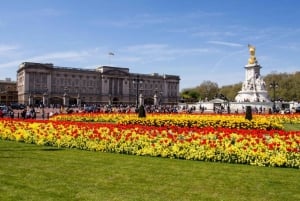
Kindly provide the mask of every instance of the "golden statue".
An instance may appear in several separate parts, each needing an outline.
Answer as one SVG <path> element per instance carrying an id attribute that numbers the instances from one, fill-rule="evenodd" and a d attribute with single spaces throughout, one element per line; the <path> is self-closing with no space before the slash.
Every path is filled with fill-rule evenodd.
<path id="1" fill-rule="evenodd" d="M 255 55 L 255 47 L 249 44 L 248 45 L 250 56 L 250 58 L 248 60 L 248 64 L 256 64 L 257 62 Z"/>

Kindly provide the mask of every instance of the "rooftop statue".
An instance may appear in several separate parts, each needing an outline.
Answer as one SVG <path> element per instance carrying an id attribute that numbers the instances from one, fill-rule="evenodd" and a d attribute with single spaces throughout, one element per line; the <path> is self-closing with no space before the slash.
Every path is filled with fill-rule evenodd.
<path id="1" fill-rule="evenodd" d="M 255 47 L 249 44 L 248 45 L 250 56 L 250 58 L 248 60 L 248 64 L 257 64 L 257 61 L 255 55 Z"/>

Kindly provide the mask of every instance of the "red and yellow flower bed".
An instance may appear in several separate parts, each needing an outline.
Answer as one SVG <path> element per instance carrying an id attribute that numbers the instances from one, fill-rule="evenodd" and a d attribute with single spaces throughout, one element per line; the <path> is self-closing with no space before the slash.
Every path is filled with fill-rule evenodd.
<path id="1" fill-rule="evenodd" d="M 192 160 L 220 162 L 247 164 L 261 166 L 281 167 L 300 168 L 300 131 L 289 132 L 281 130 L 249 129 L 235 128 L 216 126 L 214 121 L 212 127 L 195 127 L 177 126 L 172 123 L 168 123 L 168 126 L 154 126 L 131 124 L 126 125 L 122 124 L 94 123 L 63 121 L 24 121 L 18 120 L 2 119 L 0 122 L 0 139 L 9 140 L 14 140 L 29 143 L 35 143 L 41 145 L 47 145 L 60 147 L 75 148 L 86 150 L 122 153 L 147 156 L 154 156 Z M 180 122 L 184 120 L 176 120 Z M 232 125 L 230 121 L 228 123 Z"/>
<path id="2" fill-rule="evenodd" d="M 196 114 L 147 114 L 147 118 L 138 118 L 136 114 L 112 113 L 76 113 L 74 114 L 64 114 L 55 116 L 51 118 L 51 120 L 58 121 L 68 121 L 91 122 L 111 122 L 123 124 L 127 125 L 132 124 L 138 124 L 152 126 L 168 126 L 191 127 L 196 127 L 200 128 L 205 127 L 213 127 L 250 129 L 257 129 L 270 130 L 274 129 L 279 130 L 284 129 L 282 124 L 286 123 L 293 124 L 300 124 L 300 115 L 253 115 L 253 120 L 251 121 L 246 120 L 244 115 L 233 115 L 221 114 L 223 115 L 209 114 L 202 115 Z"/>

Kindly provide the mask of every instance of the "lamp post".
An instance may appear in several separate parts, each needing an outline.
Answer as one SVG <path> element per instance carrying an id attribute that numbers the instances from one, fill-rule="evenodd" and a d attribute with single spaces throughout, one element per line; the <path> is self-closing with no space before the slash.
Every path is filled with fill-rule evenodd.
<path id="1" fill-rule="evenodd" d="M 224 104 L 226 108 L 228 114 L 230 114 L 230 102 L 228 98 L 222 94 L 220 94 L 221 98 L 225 101 L 225 104 Z"/>
<path id="2" fill-rule="evenodd" d="M 274 81 L 273 80 L 270 84 L 270 88 L 273 89 L 273 112 L 277 111 L 276 110 L 276 106 L 275 102 L 276 98 L 276 88 L 278 88 L 278 83 L 277 83 Z"/>
<path id="3" fill-rule="evenodd" d="M 69 98 L 67 93 L 68 91 L 68 87 L 66 87 L 64 88 L 63 101 L 63 105 L 64 107 L 68 107 L 69 105 Z"/>
<path id="4" fill-rule="evenodd" d="M 157 106 L 158 104 L 158 102 L 157 97 L 158 99 L 157 92 L 157 88 L 155 89 L 154 98 L 153 96 L 154 101 L 153 102 L 154 106 Z"/>
<path id="5" fill-rule="evenodd" d="M 76 101 L 76 105 L 78 109 L 81 109 L 81 100 L 80 91 L 79 87 L 76 87 L 75 90 L 77 94 Z"/>
<path id="6" fill-rule="evenodd" d="M 159 94 L 159 105 L 162 105 L 163 103 L 163 91 L 160 91 Z"/>
<path id="7" fill-rule="evenodd" d="M 111 96 L 113 95 L 109 94 L 108 95 L 109 100 L 108 104 L 110 107 L 112 103 L 111 102 Z"/>
<path id="8" fill-rule="evenodd" d="M 155 92 L 154 97 L 153 101 L 154 99 L 153 104 L 155 106 L 159 105 L 158 104 L 157 98 L 157 94 Z"/>
<path id="9" fill-rule="evenodd" d="M 137 77 L 133 79 L 133 84 L 136 84 L 136 111 L 138 111 L 139 103 L 139 85 L 143 83 L 143 81 L 138 74 Z"/>
<path id="10" fill-rule="evenodd" d="M 160 105 L 161 105 L 161 100 L 162 92 L 157 89 L 159 88 L 155 88 L 154 93 L 154 104 L 155 106 Z"/>
<path id="11" fill-rule="evenodd" d="M 78 92 L 77 99 L 77 106 L 80 110 L 81 106 L 81 98 L 79 93 Z"/>
<path id="12" fill-rule="evenodd" d="M 47 94 L 48 90 L 46 87 L 43 94 L 43 102 L 42 100 L 43 104 L 43 107 L 47 107 L 48 103 L 47 96 L 49 95 Z"/>
<path id="13" fill-rule="evenodd" d="M 28 103 L 29 106 L 31 107 L 33 104 L 33 96 L 31 92 L 29 92 Z"/>

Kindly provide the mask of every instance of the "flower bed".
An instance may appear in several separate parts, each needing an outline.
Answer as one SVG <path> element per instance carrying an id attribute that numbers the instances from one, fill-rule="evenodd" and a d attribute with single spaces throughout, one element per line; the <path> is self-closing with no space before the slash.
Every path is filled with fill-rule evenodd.
<path id="1" fill-rule="evenodd" d="M 191 127 L 199 127 L 199 128 L 212 126 L 213 127 L 231 128 L 254 129 L 259 129 L 270 130 L 275 129 L 280 130 L 284 128 L 282 124 L 286 123 L 293 124 L 300 124 L 300 115 L 253 115 L 253 121 L 246 120 L 244 115 L 240 115 L 232 114 L 228 115 L 222 114 L 223 115 L 209 114 L 147 114 L 147 118 L 138 118 L 136 114 L 113 113 L 109 114 L 105 113 L 94 113 L 80 114 L 64 114 L 55 116 L 51 118 L 51 120 L 58 121 L 68 121 L 91 122 L 111 122 L 123 124 L 127 125 L 130 124 L 138 124 L 152 126 L 168 126 Z"/>
<path id="2" fill-rule="evenodd" d="M 288 132 L 282 130 L 242 129 L 235 129 L 216 127 L 191 128 L 174 126 L 163 126 L 159 127 L 155 126 L 113 124 L 106 124 L 58 121 L 35 121 L 29 120 L 27 121 L 2 119 L 0 122 L 0 139 L 9 140 L 14 140 L 22 142 L 61 147 L 76 148 L 86 150 L 122 153 L 147 156 L 154 156 L 192 160 L 234 163 L 262 166 L 283 167 L 300 168 L 300 131 Z"/>

